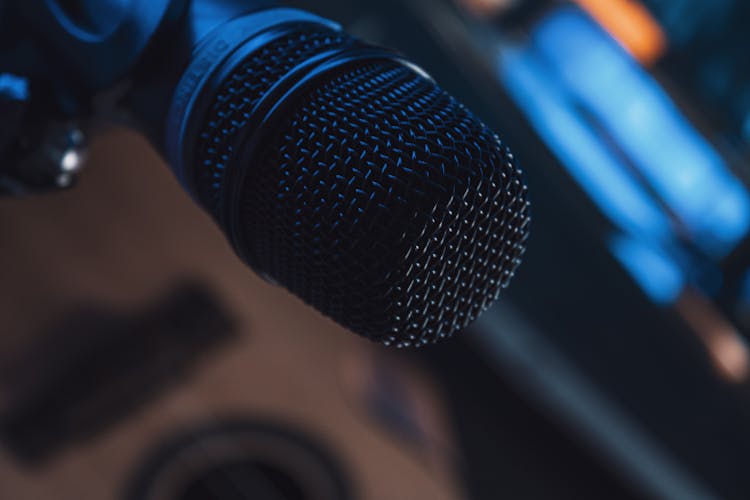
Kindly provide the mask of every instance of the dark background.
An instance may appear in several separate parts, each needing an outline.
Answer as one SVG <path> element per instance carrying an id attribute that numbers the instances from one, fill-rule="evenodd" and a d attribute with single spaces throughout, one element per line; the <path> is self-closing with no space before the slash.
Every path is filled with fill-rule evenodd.
<path id="1" fill-rule="evenodd" d="M 79 186 L 68 192 L 0 203 L 0 315 L 5 321 L 0 343 L 0 498 L 122 498 L 157 449 L 172 436 L 227 417 L 265 420 L 309 433 L 340 462 L 357 498 L 529 498 L 748 498 L 750 481 L 744 466 L 750 450 L 748 426 L 747 242 L 744 232 L 730 241 L 715 236 L 725 219 L 708 209 L 738 194 L 724 189 L 733 182 L 743 194 L 747 187 L 750 95 L 745 6 L 741 1 L 602 1 L 612 13 L 635 5 L 660 32 L 664 43 L 640 58 L 633 48 L 650 25 L 633 20 L 629 38 L 587 1 L 318 0 L 288 3 L 333 18 L 358 35 L 400 49 L 487 122 L 509 144 L 525 169 L 533 204 L 533 232 L 526 259 L 503 301 L 460 338 L 417 351 L 391 352 L 354 337 L 242 267 L 208 218 L 187 199 L 161 160 L 143 139 L 124 129 L 101 131 Z M 597 192 L 578 175 L 592 144 L 603 147 L 620 163 L 671 223 L 665 242 L 626 226 L 608 211 L 607 192 Z M 587 94 L 552 69 L 590 57 L 593 45 L 579 44 L 573 57 L 529 59 L 551 75 L 537 95 L 518 93 L 532 85 L 513 87 L 513 57 L 534 57 L 550 20 L 582 22 L 616 61 L 589 68 Z M 656 106 L 646 108 L 641 124 L 659 132 L 663 151 L 642 139 L 635 145 L 659 160 L 644 165 L 606 118 L 625 123 L 642 102 L 622 100 L 629 95 L 625 82 L 592 105 L 598 76 L 615 67 L 648 82 L 675 107 L 667 122 Z M 678 119 L 721 159 L 724 170 L 706 175 L 695 199 L 715 198 L 703 208 L 707 222 L 686 214 L 650 176 L 656 169 L 674 186 L 691 167 L 691 157 L 679 154 L 686 137 L 671 127 Z M 555 98 L 592 141 L 572 143 L 573 130 L 545 120 L 534 106 Z M 642 251 L 627 260 L 613 242 L 625 240 Z M 624 218 L 638 208 L 619 203 Z M 617 19 L 639 19 L 626 9 Z"/>

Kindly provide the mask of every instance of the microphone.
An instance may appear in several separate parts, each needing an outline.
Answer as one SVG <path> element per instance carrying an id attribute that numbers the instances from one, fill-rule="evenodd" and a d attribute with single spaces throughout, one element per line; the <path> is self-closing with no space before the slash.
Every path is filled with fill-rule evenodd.
<path id="1" fill-rule="evenodd" d="M 347 34 L 336 24 L 306 12 L 263 4 L 249 8 L 247 2 L 211 2 L 194 0 L 180 19 L 180 40 L 142 66 L 130 104 L 191 196 L 216 220 L 240 258 L 265 279 L 282 286 L 337 323 L 369 339 L 396 347 L 421 346 L 449 337 L 464 328 L 495 301 L 514 275 L 525 249 L 530 221 L 527 187 L 513 155 L 495 134 L 424 72 L 396 52 L 367 44 Z"/>

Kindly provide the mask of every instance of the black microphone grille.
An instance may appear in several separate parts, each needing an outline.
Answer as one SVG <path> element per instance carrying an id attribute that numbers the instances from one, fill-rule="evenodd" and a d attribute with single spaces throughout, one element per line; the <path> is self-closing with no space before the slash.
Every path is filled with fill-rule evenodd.
<path id="1" fill-rule="evenodd" d="M 525 248 L 529 224 L 527 189 L 512 154 L 487 127 L 425 75 L 395 58 L 357 58 L 323 74 L 288 98 L 272 126 L 249 134 L 244 129 L 255 126 L 252 111 L 275 84 L 315 55 L 354 43 L 350 37 L 334 30 L 306 28 L 281 36 L 250 54 L 224 78 L 203 121 L 194 160 L 197 197 L 223 225 L 239 254 L 259 273 L 280 284 L 323 313 L 357 333 L 391 346 L 425 345 L 463 329 L 496 299 L 514 274 Z"/>

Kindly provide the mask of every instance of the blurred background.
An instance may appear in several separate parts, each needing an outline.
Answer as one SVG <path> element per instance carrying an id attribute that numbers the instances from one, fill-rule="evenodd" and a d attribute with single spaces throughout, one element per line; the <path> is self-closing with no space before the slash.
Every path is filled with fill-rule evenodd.
<path id="1" fill-rule="evenodd" d="M 462 337 L 416 351 L 391 351 L 356 338 L 242 267 L 209 219 L 182 192 L 162 161 L 141 137 L 124 130 L 106 131 L 94 142 L 87 171 L 74 191 L 22 200 L 0 200 L 0 318 L 0 498 L 27 499 L 428 499 L 749 498 L 750 480 L 745 461 L 750 454 L 750 239 L 750 36 L 745 28 L 750 6 L 741 0 L 319 0 L 286 2 L 340 21 L 354 34 L 404 51 L 485 120 L 510 145 L 526 172 L 533 204 L 533 229 L 527 257 L 504 299 Z"/>

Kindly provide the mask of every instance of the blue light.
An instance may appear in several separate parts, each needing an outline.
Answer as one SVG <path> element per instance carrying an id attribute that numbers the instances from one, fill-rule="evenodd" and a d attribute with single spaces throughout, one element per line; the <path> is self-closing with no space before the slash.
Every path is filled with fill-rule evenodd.
<path id="1" fill-rule="evenodd" d="M 667 255 L 657 247 L 650 245 L 646 242 L 629 236 L 618 235 L 611 238 L 609 245 L 612 253 L 654 303 L 665 305 L 674 303 L 681 293 L 685 285 L 685 277 L 679 266 Z"/>
<path id="2" fill-rule="evenodd" d="M 614 256 L 655 303 L 666 304 L 675 300 L 687 282 L 695 278 L 693 251 L 698 250 L 715 259 L 721 259 L 734 249 L 750 232 L 750 194 L 714 148 L 686 118 L 658 83 L 582 11 L 571 7 L 562 7 L 539 22 L 526 43 L 512 48 L 504 47 L 499 62 L 500 77 L 511 95 L 527 116 L 540 136 L 566 169 L 622 234 L 607 242 Z"/>
<path id="3" fill-rule="evenodd" d="M 534 31 L 530 50 L 548 72 L 557 76 L 557 84 L 564 88 L 572 101 L 595 120 L 604 135 L 616 145 L 686 228 L 697 246 L 715 257 L 720 257 L 730 252 L 746 235 L 750 227 L 750 195 L 708 141 L 697 132 L 657 82 L 640 67 L 613 39 L 582 12 L 573 8 L 562 8 L 543 20 Z"/>
<path id="4" fill-rule="evenodd" d="M 7 73 L 0 73 L 0 95 L 6 96 L 7 98 L 18 101 L 26 101 L 29 97 L 29 90 L 28 81 L 24 78 Z"/>
<path id="5" fill-rule="evenodd" d="M 613 222 L 624 231 L 634 234 L 645 235 L 654 240 L 663 240 L 671 236 L 670 222 L 650 196 L 628 172 L 626 168 L 577 111 L 574 104 L 562 91 L 556 76 L 546 71 L 529 50 L 521 49 L 505 53 L 500 64 L 505 85 L 533 123 L 539 134 L 562 162 L 568 171 L 587 192 L 592 199 Z"/>

